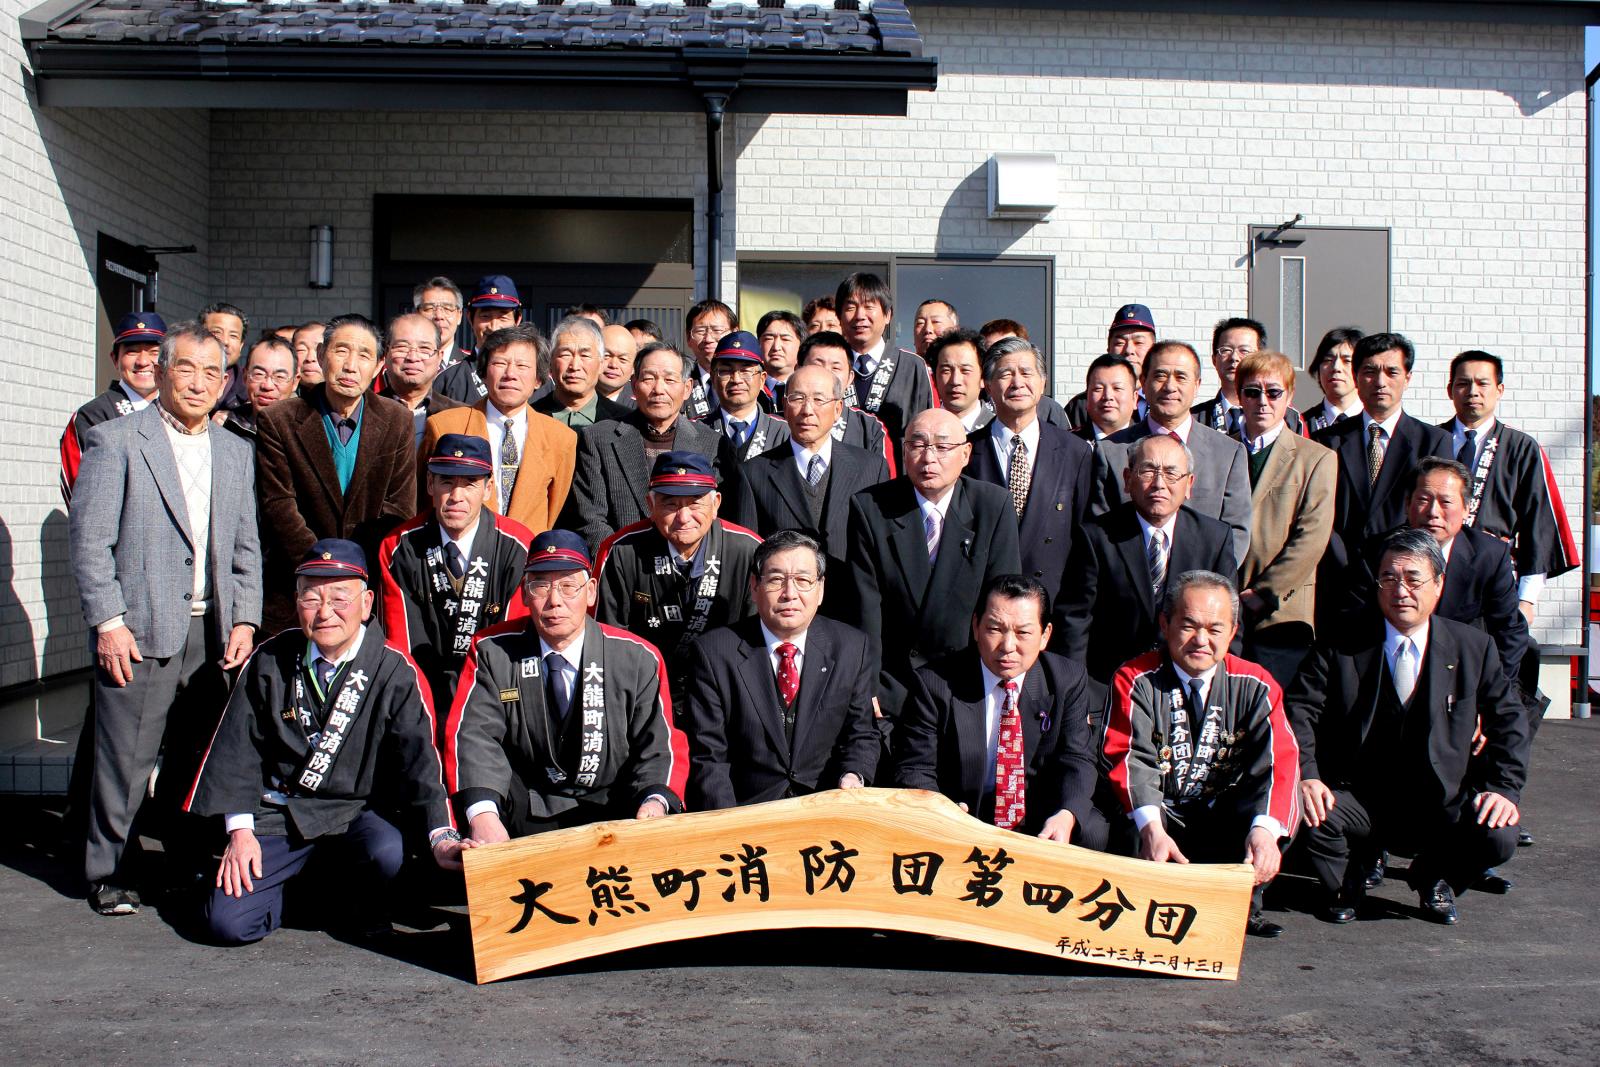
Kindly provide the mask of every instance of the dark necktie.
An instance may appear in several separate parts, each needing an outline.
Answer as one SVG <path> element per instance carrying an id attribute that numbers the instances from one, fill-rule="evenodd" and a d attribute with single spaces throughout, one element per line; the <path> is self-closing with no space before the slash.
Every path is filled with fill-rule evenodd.
<path id="1" fill-rule="evenodd" d="M 567 662 L 559 652 L 551 652 L 545 658 L 551 699 L 558 721 L 564 723 L 570 709 L 572 693 L 566 672 Z"/>
<path id="2" fill-rule="evenodd" d="M 1201 680 L 1197 678 L 1191 681 L 1189 693 L 1190 697 L 1189 715 L 1191 734 L 1191 745 L 1199 745 L 1199 736 L 1203 727 L 1206 711 L 1203 688 Z"/>
<path id="3" fill-rule="evenodd" d="M 1469 475 L 1472 473 L 1476 454 L 1476 431 L 1468 428 L 1465 432 L 1465 441 L 1456 456 L 1457 461 L 1467 468 Z"/>
<path id="4" fill-rule="evenodd" d="M 500 449 L 501 473 L 501 514 L 507 514 L 517 475 L 520 459 L 511 419 L 504 421 L 504 430 Z"/>
<path id="5" fill-rule="evenodd" d="M 743 446 L 747 429 L 750 425 L 745 421 L 729 419 L 727 424 L 732 445 L 737 449 Z"/>
<path id="6" fill-rule="evenodd" d="M 814 488 L 819 484 L 827 469 L 827 462 L 821 455 L 814 455 L 809 462 L 806 477 L 807 483 Z"/>
<path id="7" fill-rule="evenodd" d="M 314 670 L 322 688 L 324 697 L 331 695 L 331 689 L 334 678 L 338 671 L 338 665 L 319 656 L 314 663 Z"/>
<path id="8" fill-rule="evenodd" d="M 459 580 L 464 576 L 465 570 L 464 558 L 458 545 L 452 542 L 447 546 L 446 557 L 447 569 L 454 579 Z"/>
<path id="9" fill-rule="evenodd" d="M 1345 421 L 1349 417 L 1345 412 L 1339 412 L 1333 420 L 1335 424 Z"/>

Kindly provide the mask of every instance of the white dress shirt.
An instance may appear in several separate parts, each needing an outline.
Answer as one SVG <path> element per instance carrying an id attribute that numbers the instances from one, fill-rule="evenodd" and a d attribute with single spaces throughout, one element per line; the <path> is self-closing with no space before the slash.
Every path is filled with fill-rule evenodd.
<path id="1" fill-rule="evenodd" d="M 1153 530 L 1159 529 L 1164 536 L 1166 552 L 1170 567 L 1170 560 L 1174 545 L 1174 534 L 1178 512 L 1174 512 L 1160 527 L 1153 526 L 1143 516 L 1136 513 L 1136 517 L 1141 531 L 1143 545 L 1146 559 L 1148 559 L 1149 546 Z"/>
<path id="2" fill-rule="evenodd" d="M 955 486 L 953 484 L 945 493 L 941 500 L 937 502 L 930 502 L 919 490 L 913 489 L 914 496 L 921 514 L 924 530 L 929 515 L 934 514 L 938 515 L 938 528 L 942 539 L 948 510 L 954 495 Z"/>
<path id="3" fill-rule="evenodd" d="M 1421 676 L 1421 666 L 1427 650 L 1431 627 L 1431 621 L 1426 622 L 1417 630 L 1409 635 L 1403 635 L 1386 620 L 1385 625 L 1385 635 L 1383 647 L 1385 662 L 1389 670 L 1391 681 L 1395 676 L 1395 662 L 1402 643 L 1410 641 L 1413 651 L 1413 659 L 1417 667 L 1419 683 Z"/>
<path id="4" fill-rule="evenodd" d="M 1403 411 L 1398 409 L 1385 420 L 1379 422 L 1368 413 L 1363 410 L 1362 443 L 1363 451 L 1369 446 L 1371 433 L 1370 428 L 1375 423 L 1383 430 L 1379 436 L 1380 446 L 1385 456 Z"/>
<path id="5" fill-rule="evenodd" d="M 154 393 L 149 398 L 140 396 L 124 381 L 119 379 L 117 384 L 128 399 L 132 406 L 134 412 L 141 411 L 151 403 L 154 398 Z"/>
<path id="6" fill-rule="evenodd" d="M 441 541 L 441 546 L 448 559 L 450 545 L 456 545 L 460 552 L 464 563 L 471 560 L 472 545 L 481 520 L 481 510 L 479 515 L 459 537 L 454 537 L 439 523 L 439 529 Z"/>
<path id="7" fill-rule="evenodd" d="M 803 670 L 807 631 L 790 638 L 780 638 L 773 634 L 762 622 L 760 628 L 767 651 L 770 666 L 775 678 L 782 658 L 778 651 L 779 646 L 785 643 L 794 645 L 796 649 L 795 664 L 797 673 Z"/>
<path id="8" fill-rule="evenodd" d="M 1250 454 L 1254 454 L 1274 444 L 1283 431 L 1286 424 L 1280 421 L 1277 425 L 1263 434 L 1260 438 L 1254 439 L 1246 438 L 1245 443 Z"/>
<path id="9" fill-rule="evenodd" d="M 821 456 L 827 468 L 831 469 L 832 460 L 831 455 L 832 437 L 829 433 L 823 437 L 814 450 L 809 450 L 801 446 L 791 438 L 789 442 L 793 451 L 794 457 L 802 482 L 806 481 L 809 471 L 809 466 L 813 457 Z"/>
<path id="10" fill-rule="evenodd" d="M 964 414 L 958 416 L 962 424 L 964 431 L 970 434 L 977 428 L 977 423 L 984 411 L 984 404 L 980 401 L 975 401 Z"/>
<path id="11" fill-rule="evenodd" d="M 875 373 L 886 349 L 886 338 L 880 337 L 877 343 L 870 348 L 860 353 L 852 352 L 852 368 L 858 368 L 861 363 L 861 357 L 865 356 L 866 368 L 864 376 L 869 376 Z"/>
<path id="12" fill-rule="evenodd" d="M 507 422 L 511 425 L 513 437 L 516 442 L 519 467 L 526 461 L 526 443 L 529 408 L 525 404 L 515 415 L 507 415 L 499 410 L 492 401 L 486 401 L 485 411 L 488 427 L 488 437 L 497 490 L 504 485 L 501 468 L 501 446 Z"/>
<path id="13" fill-rule="evenodd" d="M 1331 400 L 1324 398 L 1322 403 L 1329 426 L 1333 424 L 1337 419 L 1339 415 L 1343 415 L 1347 418 L 1356 418 L 1363 414 L 1363 409 L 1359 398 L 1354 399 L 1350 407 L 1342 409 L 1333 404 Z"/>
<path id="14" fill-rule="evenodd" d="M 1176 427 L 1169 429 L 1161 425 L 1151 418 L 1147 418 L 1147 426 L 1152 436 L 1168 436 L 1175 433 L 1186 446 L 1193 426 L 1193 417 L 1186 415 L 1183 422 Z"/>
<path id="15" fill-rule="evenodd" d="M 991 430 L 991 441 L 997 457 L 1002 478 L 1008 477 L 1013 439 L 1017 437 L 1021 438 L 1026 447 L 1025 464 L 1031 480 L 1039 448 L 1040 432 L 1040 421 L 1036 416 L 1018 433 L 1014 433 L 1003 424 L 999 418 L 995 418 L 990 424 Z"/>

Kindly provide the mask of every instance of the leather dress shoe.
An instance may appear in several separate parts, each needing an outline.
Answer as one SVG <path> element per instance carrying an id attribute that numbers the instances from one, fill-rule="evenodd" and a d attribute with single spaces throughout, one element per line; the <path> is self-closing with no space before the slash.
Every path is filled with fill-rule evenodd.
<path id="1" fill-rule="evenodd" d="M 1518 834 L 1518 847 L 1527 847 L 1535 844 L 1535 839 L 1531 833 L 1524 828 L 1519 827 Z"/>
<path id="2" fill-rule="evenodd" d="M 1499 895 L 1503 895 L 1514 889 L 1514 883 L 1501 875 L 1493 868 L 1488 868 L 1472 883 L 1470 888 L 1476 891 Z"/>
<path id="3" fill-rule="evenodd" d="M 1247 935 L 1267 939 L 1274 939 L 1280 937 L 1284 931 L 1282 926 L 1267 919 L 1261 911 L 1252 910 L 1248 918 L 1246 930 Z"/>
<path id="4" fill-rule="evenodd" d="M 1356 920 L 1361 905 L 1365 898 L 1365 888 L 1348 887 L 1343 890 L 1330 896 L 1322 911 L 1321 916 L 1325 921 L 1336 924 L 1346 924 Z"/>
<path id="5" fill-rule="evenodd" d="M 139 909 L 141 901 L 137 892 L 131 889 L 106 883 L 92 883 L 88 896 L 88 903 L 98 913 L 106 916 L 135 914 Z"/>
<path id="6" fill-rule="evenodd" d="M 1368 864 L 1362 869 L 1363 885 L 1365 889 L 1370 890 L 1381 886 L 1385 879 L 1386 873 L 1386 852 L 1380 850 L 1373 856 Z"/>
<path id="7" fill-rule="evenodd" d="M 1419 890 L 1419 902 L 1424 915 L 1431 920 L 1446 925 L 1455 925 L 1459 919 L 1454 893 L 1447 882 L 1440 880 L 1429 886 Z"/>

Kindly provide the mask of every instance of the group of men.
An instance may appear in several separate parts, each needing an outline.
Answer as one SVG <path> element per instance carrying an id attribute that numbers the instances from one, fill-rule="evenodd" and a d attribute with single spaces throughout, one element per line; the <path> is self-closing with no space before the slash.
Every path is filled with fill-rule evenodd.
<path id="1" fill-rule="evenodd" d="M 1426 915 L 1453 924 L 1459 891 L 1511 888 L 1494 870 L 1516 849 L 1530 738 L 1540 712 L 1529 626 L 1544 580 L 1574 566 L 1575 548 L 1538 443 L 1496 419 L 1504 366 L 1486 351 L 1458 355 L 1447 386 L 1457 417 L 1438 428 L 1403 413 L 1415 355 L 1402 335 L 1331 331 L 1310 366 L 1324 399 L 1295 411 L 1296 370 L 1251 319 L 1224 318 L 1211 338 L 1217 396 L 1198 402 L 1204 362 L 1192 344 L 1160 338 L 1144 304 L 1119 308 L 1081 393 L 1063 406 L 1049 398 L 1046 359 L 1014 320 L 964 330 L 948 300 L 916 308 L 911 351 L 892 346 L 893 294 L 878 276 L 856 273 L 802 312 L 770 311 L 751 332 L 717 299 L 688 309 L 682 350 L 645 319 L 613 325 L 593 306 L 575 307 L 546 334 L 530 323 L 510 277 L 486 276 L 467 299 L 448 278 L 429 278 L 386 329 L 356 314 L 249 336 L 243 311 L 223 303 L 172 327 L 150 312 L 120 322 L 110 355 L 118 381 L 74 416 L 62 440 L 62 481 L 85 620 L 95 633 L 96 681 L 79 764 L 90 903 L 105 915 L 137 911 L 137 831 L 152 826 L 209 857 L 206 927 L 221 942 L 257 941 L 282 922 L 284 885 L 321 852 L 379 893 L 414 855 L 459 868 L 461 849 L 610 818 L 649 818 L 871 785 L 936 789 L 995 827 L 1157 861 L 1248 861 L 1256 873 L 1249 932 L 1277 937 L 1260 896 L 1294 843 L 1327 891 L 1324 917 L 1347 922 L 1399 852 Z M 371 907 L 341 916 L 324 900 L 328 922 L 385 923 Z"/>

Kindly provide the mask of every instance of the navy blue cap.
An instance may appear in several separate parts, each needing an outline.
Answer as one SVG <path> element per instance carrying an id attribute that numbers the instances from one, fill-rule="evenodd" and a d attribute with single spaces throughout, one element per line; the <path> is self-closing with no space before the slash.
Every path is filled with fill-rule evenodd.
<path id="1" fill-rule="evenodd" d="M 468 302 L 469 308 L 484 308 L 488 307 L 509 308 L 521 307 L 521 300 L 515 285 L 510 277 L 503 275 L 490 275 L 479 279 L 474 292 Z"/>
<path id="2" fill-rule="evenodd" d="M 668 496 L 699 496 L 717 489 L 717 481 L 715 471 L 710 461 L 702 455 L 688 451 L 669 451 L 658 456 L 652 467 L 649 484 L 650 491 Z"/>
<path id="3" fill-rule="evenodd" d="M 577 534 L 564 530 L 551 530 L 537 535 L 533 540 L 528 551 L 525 572 L 582 570 L 589 571 L 592 567 L 586 541 Z"/>
<path id="4" fill-rule="evenodd" d="M 724 336 L 718 341 L 712 360 L 722 359 L 760 363 L 762 359 L 759 342 L 755 336 L 748 331 L 736 330 Z"/>
<path id="5" fill-rule="evenodd" d="M 480 437 L 462 434 L 444 434 L 439 438 L 427 463 L 427 471 L 434 474 L 455 476 L 486 477 L 492 474 L 492 460 L 488 441 Z"/>
<path id="6" fill-rule="evenodd" d="M 349 540 L 327 538 L 315 542 L 294 572 L 298 576 L 356 578 L 366 581 L 368 577 L 365 555 L 360 546 Z"/>
<path id="7" fill-rule="evenodd" d="M 129 313 L 118 320 L 114 332 L 113 344 L 154 342 L 159 344 L 168 329 L 162 317 L 153 311 Z"/>
<path id="8" fill-rule="evenodd" d="M 1125 329 L 1145 329 L 1155 332 L 1156 328 L 1149 307 L 1139 303 L 1129 303 L 1118 309 L 1109 328 L 1110 331 Z"/>

